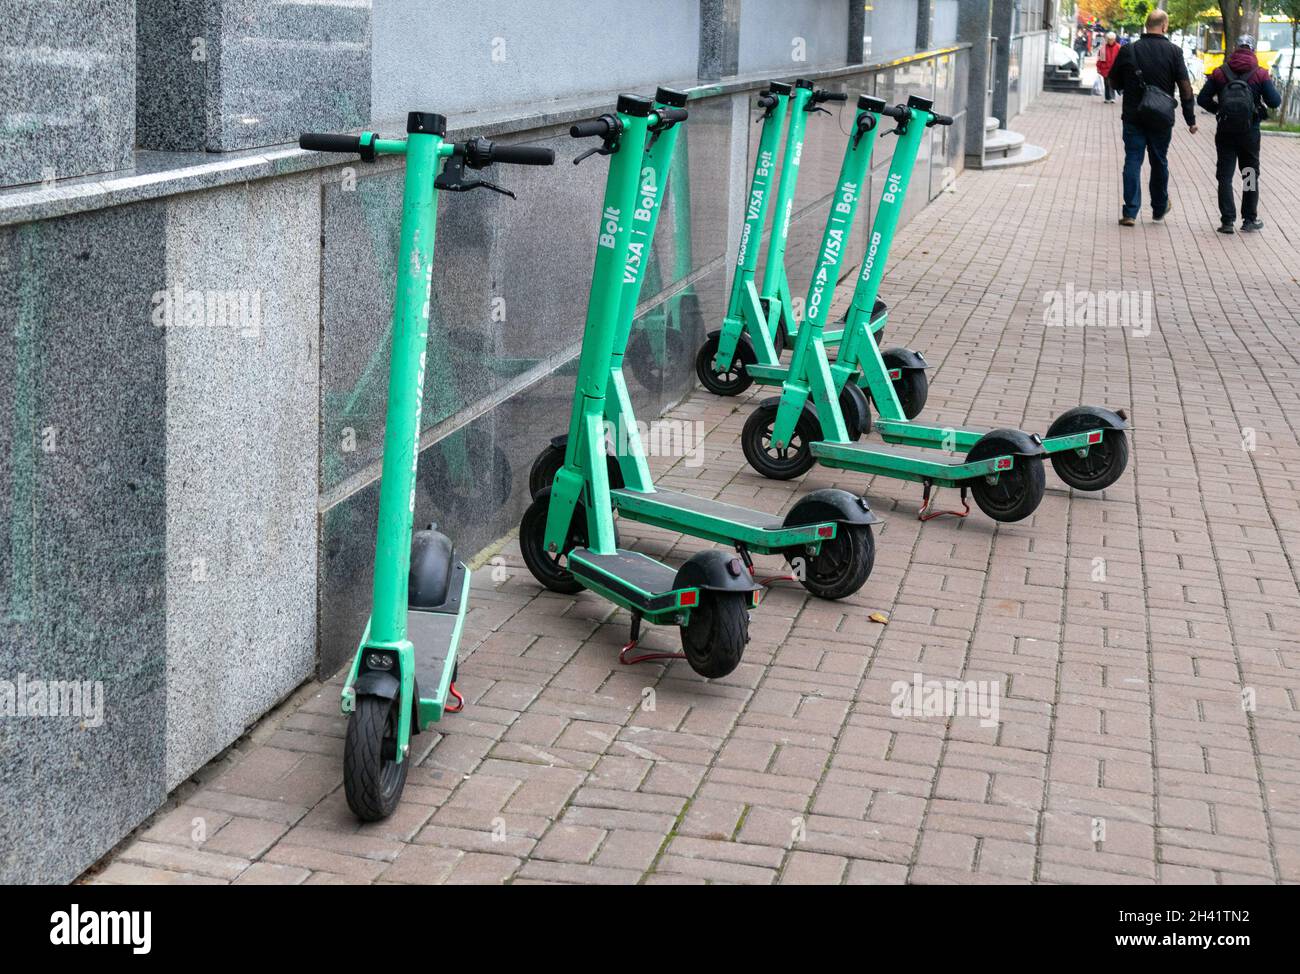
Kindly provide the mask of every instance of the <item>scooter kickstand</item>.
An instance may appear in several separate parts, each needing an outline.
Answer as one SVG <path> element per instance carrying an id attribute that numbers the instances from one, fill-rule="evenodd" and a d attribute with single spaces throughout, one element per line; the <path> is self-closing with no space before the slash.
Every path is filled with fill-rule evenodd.
<path id="1" fill-rule="evenodd" d="M 959 511 L 955 509 L 945 510 L 931 510 L 933 484 L 926 480 L 923 484 L 923 503 L 918 512 L 918 520 L 923 522 L 943 516 L 966 517 L 970 512 L 970 506 L 968 498 L 968 489 L 964 484 L 960 488 L 960 497 L 964 508 Z M 933 496 L 937 496 L 937 491 L 933 491 Z"/>
<path id="2" fill-rule="evenodd" d="M 684 653 L 669 653 L 653 651 L 633 657 L 628 657 L 628 653 L 636 648 L 639 641 L 642 619 L 641 614 L 633 611 L 629 641 L 622 648 L 619 655 L 619 662 L 623 665 L 633 665 L 647 661 L 685 659 Z"/>

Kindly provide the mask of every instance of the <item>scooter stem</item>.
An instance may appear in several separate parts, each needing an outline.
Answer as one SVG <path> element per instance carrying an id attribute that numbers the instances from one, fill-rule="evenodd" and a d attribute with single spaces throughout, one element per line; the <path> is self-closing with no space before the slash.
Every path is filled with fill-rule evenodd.
<path id="1" fill-rule="evenodd" d="M 399 251 L 377 532 L 370 639 L 372 643 L 394 643 L 405 639 L 417 462 L 430 308 L 429 302 L 436 222 L 436 192 L 434 185 L 447 124 L 443 116 L 413 111 L 408 117 L 405 180 Z"/>

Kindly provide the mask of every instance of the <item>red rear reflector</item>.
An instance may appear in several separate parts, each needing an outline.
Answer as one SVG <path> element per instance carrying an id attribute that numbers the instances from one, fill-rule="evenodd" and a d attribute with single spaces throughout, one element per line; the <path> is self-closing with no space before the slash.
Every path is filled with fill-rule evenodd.
<path id="1" fill-rule="evenodd" d="M 896 381 L 901 378 L 901 369 L 895 369 L 889 371 L 888 375 L 892 381 Z"/>
<path id="2" fill-rule="evenodd" d="M 1102 438 L 1102 433 L 1098 431 L 1087 434 L 1088 436 L 1087 441 L 1089 445 L 1101 442 Z"/>
<path id="3" fill-rule="evenodd" d="M 995 469 L 1000 470 L 1007 470 L 1012 468 L 1014 462 L 1010 459 L 1001 459 L 996 462 Z"/>
<path id="4" fill-rule="evenodd" d="M 834 533 L 833 527 L 828 525 L 829 526 L 818 527 L 818 536 L 822 538 L 831 538 Z"/>
<path id="5" fill-rule="evenodd" d="M 687 591 L 680 594 L 679 601 L 679 605 L 683 607 L 690 607 L 696 605 L 698 600 L 698 593 L 694 591 Z"/>

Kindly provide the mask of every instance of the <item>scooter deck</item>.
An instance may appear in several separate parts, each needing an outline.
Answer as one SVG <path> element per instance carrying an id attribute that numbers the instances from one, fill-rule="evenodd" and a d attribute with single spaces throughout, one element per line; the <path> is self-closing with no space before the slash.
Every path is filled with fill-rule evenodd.
<path id="1" fill-rule="evenodd" d="M 950 426 L 941 426 L 905 420 L 876 419 L 875 429 L 887 443 L 892 444 L 937 448 L 942 444 L 950 444 L 954 449 L 967 450 L 991 430 L 985 428 Z M 1065 435 L 1041 439 L 1044 452 L 1048 454 L 1076 450 L 1085 450 L 1101 442 L 1105 433 L 1105 428 L 1098 427 Z"/>
<path id="2" fill-rule="evenodd" d="M 746 365 L 746 373 L 756 382 L 763 385 L 782 385 L 789 376 L 789 367 L 781 364 L 767 365 L 755 363 Z M 878 331 L 884 326 L 887 320 L 888 310 L 886 304 L 878 299 L 874 306 L 870 325 L 873 332 Z M 824 345 L 839 344 L 842 338 L 843 330 L 823 332 L 822 339 Z"/>
<path id="3" fill-rule="evenodd" d="M 567 568 L 583 586 L 609 598 L 617 604 L 639 613 L 653 622 L 682 608 L 697 604 L 698 590 L 694 588 L 679 589 L 675 587 L 676 570 L 639 552 L 622 549 L 604 555 L 585 548 L 574 548 L 567 556 Z"/>
<path id="4" fill-rule="evenodd" d="M 770 553 L 795 547 L 818 544 L 835 536 L 835 522 L 820 522 L 786 527 L 781 517 L 718 501 L 663 489 L 646 492 L 624 488 L 611 490 L 611 498 L 620 514 L 634 520 L 672 530 L 683 530 L 693 536 L 721 543 L 742 544 L 760 553 Z"/>
<path id="5" fill-rule="evenodd" d="M 1014 467 L 1014 457 L 1010 455 L 999 456 L 968 462 L 964 458 L 941 454 L 934 451 L 890 444 L 869 444 L 815 441 L 810 444 L 811 452 L 824 466 L 886 476 L 899 479 L 921 482 L 929 481 L 938 486 L 957 486 L 966 481 L 1007 471 Z"/>
<path id="6" fill-rule="evenodd" d="M 469 572 L 463 562 L 457 562 L 448 585 L 448 598 L 442 605 L 432 608 L 407 608 L 407 637 L 413 645 L 415 663 L 414 672 L 419 691 L 420 727 L 443 716 L 455 667 L 456 655 L 468 600 Z"/>

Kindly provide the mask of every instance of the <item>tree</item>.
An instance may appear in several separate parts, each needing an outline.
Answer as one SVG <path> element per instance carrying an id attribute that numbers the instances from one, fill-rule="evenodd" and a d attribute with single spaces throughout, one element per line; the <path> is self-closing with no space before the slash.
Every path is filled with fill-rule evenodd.
<path id="1" fill-rule="evenodd" d="M 1169 16 L 1171 31 L 1182 31 L 1194 26 L 1206 9 L 1206 0 L 1168 0 L 1162 5 Z"/>
<path id="2" fill-rule="evenodd" d="M 1229 52 L 1233 47 L 1237 38 L 1244 34 L 1258 35 L 1261 0 L 1243 0 L 1236 3 L 1220 2 L 1219 6 L 1224 26 L 1224 49 Z"/>

